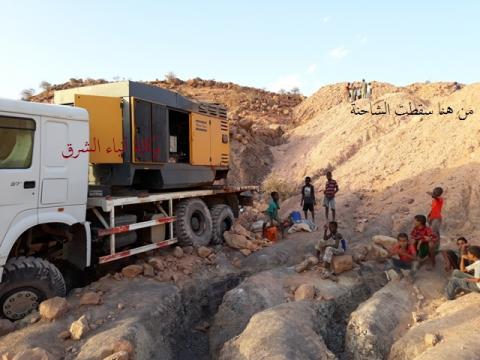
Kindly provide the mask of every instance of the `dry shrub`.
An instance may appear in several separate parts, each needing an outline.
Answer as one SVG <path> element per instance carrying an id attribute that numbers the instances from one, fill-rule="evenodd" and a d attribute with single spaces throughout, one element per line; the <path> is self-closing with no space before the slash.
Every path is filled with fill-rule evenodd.
<path id="1" fill-rule="evenodd" d="M 270 194 L 271 192 L 275 191 L 279 193 L 281 198 L 285 199 L 290 197 L 297 193 L 298 191 L 297 187 L 293 184 L 281 179 L 271 176 L 263 181 L 262 187 L 262 191 L 266 193 L 266 194 Z"/>

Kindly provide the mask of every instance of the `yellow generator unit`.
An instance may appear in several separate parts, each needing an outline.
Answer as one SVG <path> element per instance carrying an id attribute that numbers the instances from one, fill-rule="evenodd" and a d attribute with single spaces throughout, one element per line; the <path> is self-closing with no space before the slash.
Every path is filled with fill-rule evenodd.
<path id="1" fill-rule="evenodd" d="M 193 188 L 212 184 L 215 180 L 225 178 L 229 167 L 229 131 L 226 109 L 220 105 L 195 102 L 171 91 L 138 82 L 126 81 L 55 91 L 54 100 L 56 104 L 71 105 L 84 108 L 89 112 L 90 138 L 85 140 L 85 147 L 81 151 L 88 151 L 94 180 L 97 185 L 134 187 L 151 190 Z"/>

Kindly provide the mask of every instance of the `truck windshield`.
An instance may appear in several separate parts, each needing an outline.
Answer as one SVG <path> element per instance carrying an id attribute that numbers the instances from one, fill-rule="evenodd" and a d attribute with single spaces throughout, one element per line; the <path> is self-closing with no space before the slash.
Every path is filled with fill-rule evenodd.
<path id="1" fill-rule="evenodd" d="M 12 117 L 0 116 L 0 169 L 16 169 L 29 168 L 31 165 L 33 148 L 33 144 L 35 128 L 35 123 L 32 119 L 16 118 Z"/>

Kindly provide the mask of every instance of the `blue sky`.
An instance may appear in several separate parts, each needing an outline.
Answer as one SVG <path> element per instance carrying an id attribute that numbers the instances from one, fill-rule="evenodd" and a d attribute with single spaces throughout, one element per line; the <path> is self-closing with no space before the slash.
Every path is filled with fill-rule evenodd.
<path id="1" fill-rule="evenodd" d="M 22 89 L 38 86 L 42 79 L 55 84 L 73 77 L 112 79 L 116 77 L 138 80 L 163 79 L 167 72 L 172 71 L 183 79 L 199 77 L 276 90 L 298 86 L 304 94 L 310 94 L 324 84 L 365 78 L 402 85 L 419 81 L 458 81 L 464 83 L 476 82 L 480 77 L 480 53 L 479 28 L 480 2 L 459 0 L 448 5 L 433 1 L 404 1 L 400 2 L 374 1 L 215 1 L 211 0 L 195 1 L 94 1 L 90 0 L 72 1 L 17 1 L 3 1 L 0 16 L 0 28 L 2 35 L 0 55 L 0 97 L 18 98 Z"/>

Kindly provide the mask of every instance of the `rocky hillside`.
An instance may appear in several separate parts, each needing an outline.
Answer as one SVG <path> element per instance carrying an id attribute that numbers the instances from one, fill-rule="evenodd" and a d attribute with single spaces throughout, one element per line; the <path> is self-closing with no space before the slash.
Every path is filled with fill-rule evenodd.
<path id="1" fill-rule="evenodd" d="M 269 172 L 272 165 L 273 157 L 269 146 L 282 144 L 284 132 L 293 124 L 293 108 L 305 98 L 300 94 L 281 94 L 235 84 L 197 78 L 184 81 L 169 75 L 166 80 L 156 80 L 147 83 L 174 91 L 193 99 L 223 104 L 228 108 L 231 129 L 232 143 L 232 168 L 229 174 L 228 182 L 232 185 L 259 184 Z M 52 86 L 43 92 L 32 97 L 31 101 L 46 102 L 51 102 L 55 90 L 106 83 L 104 79 L 70 79 L 69 82 Z"/>
<path id="2" fill-rule="evenodd" d="M 480 84 L 474 84 L 458 88 L 454 83 L 415 84 L 402 88 L 374 82 L 372 104 L 367 99 L 355 102 L 356 114 L 352 113 L 353 106 L 346 100 L 345 84 L 327 85 L 295 108 L 294 114 L 299 125 L 286 134 L 288 142 L 275 148 L 272 176 L 282 179 L 299 187 L 304 176 L 311 175 L 318 188 L 324 187 L 324 174 L 326 170 L 332 170 L 341 187 L 339 215 L 347 229 L 371 230 L 392 233 L 410 228 L 415 213 L 426 213 L 431 199 L 424 193 L 438 185 L 446 188 L 445 229 L 452 237 L 458 234 L 472 236 L 480 231 L 478 203 L 480 199 L 480 192 L 476 175 L 480 167 L 480 102 L 478 98 Z M 354 206 L 352 218 L 341 217 L 349 206 Z M 474 111 L 464 120 L 460 120 L 470 110 Z M 358 226 L 357 221 L 365 225 Z"/>

